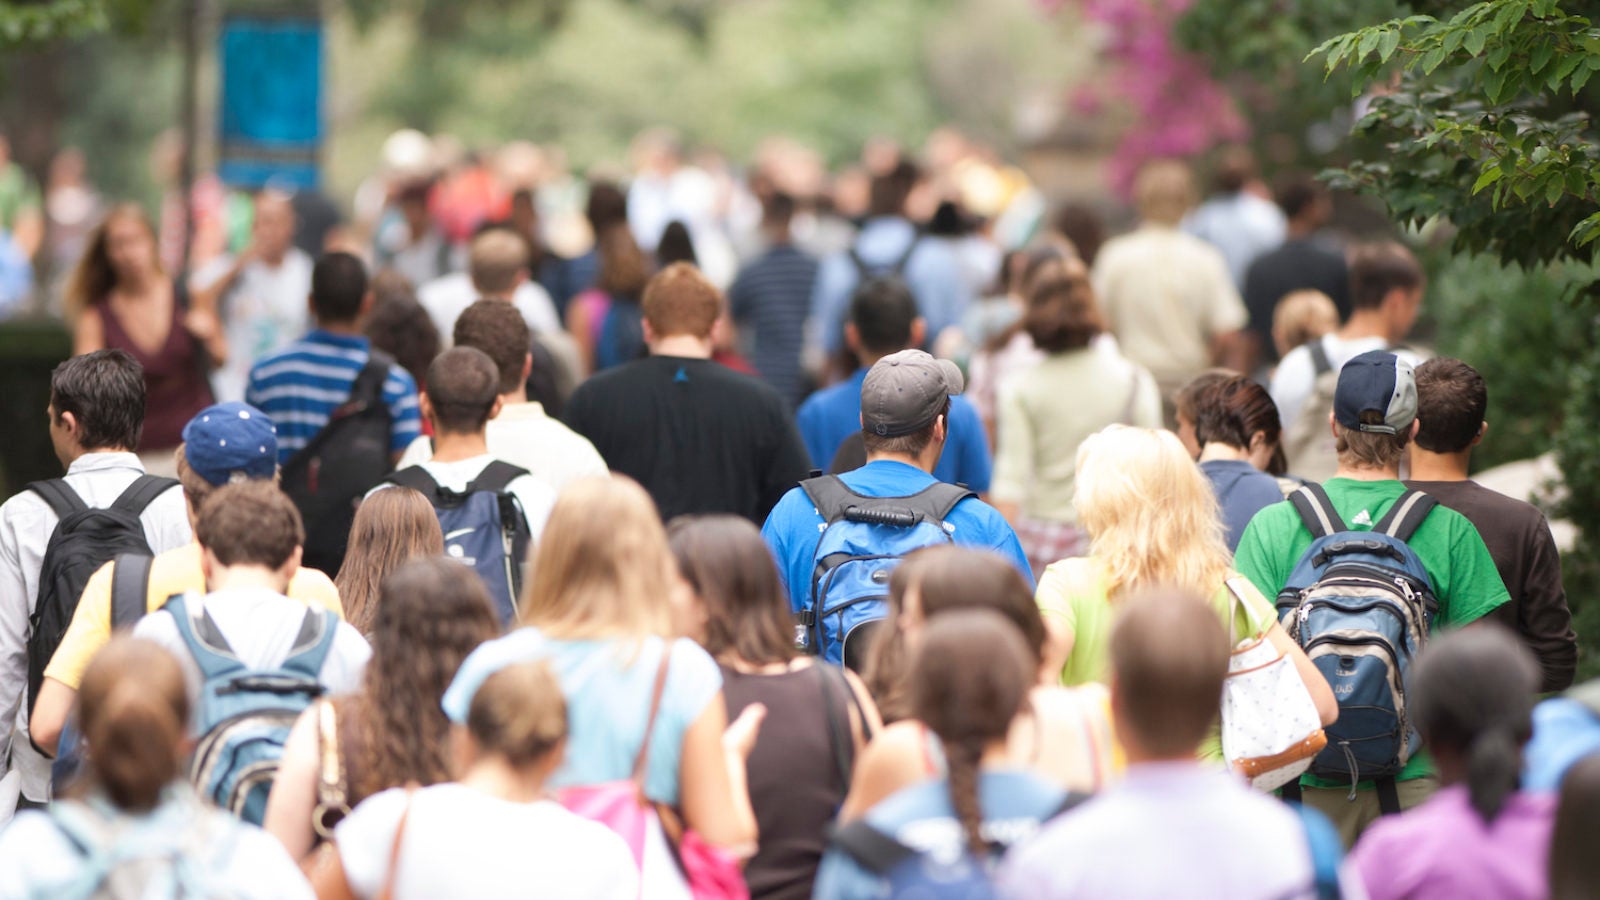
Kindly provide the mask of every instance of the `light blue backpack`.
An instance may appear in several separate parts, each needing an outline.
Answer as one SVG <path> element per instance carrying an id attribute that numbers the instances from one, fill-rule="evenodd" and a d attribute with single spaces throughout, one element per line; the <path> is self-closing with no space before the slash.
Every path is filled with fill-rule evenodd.
<path id="1" fill-rule="evenodd" d="M 1324 730 L 1329 743 L 1313 760 L 1309 774 L 1355 785 L 1362 781 L 1374 781 L 1384 813 L 1400 811 L 1394 779 L 1420 747 L 1421 739 L 1410 714 L 1406 698 L 1413 661 L 1427 640 L 1438 605 L 1428 573 L 1407 542 L 1438 502 L 1420 491 L 1406 491 L 1370 531 L 1352 530 L 1343 522 L 1321 485 L 1307 483 L 1289 497 L 1314 539 L 1291 573 L 1276 602 L 1282 624 L 1330 684 L 1339 707 L 1338 722 Z M 1298 783 L 1285 787 L 1284 797 L 1296 799 Z"/>
<path id="2" fill-rule="evenodd" d="M 196 722 L 200 739 L 190 763 L 190 779 L 200 794 L 249 823 L 262 824 L 268 797 L 291 729 L 302 712 L 325 691 L 319 676 L 333 643 L 339 619 L 330 611 L 307 609 L 298 634 L 285 660 L 275 668 L 254 670 L 239 659 L 204 606 L 192 612 L 184 596 L 176 596 L 165 604 L 203 677 Z"/>
<path id="3" fill-rule="evenodd" d="M 950 526 L 944 521 L 960 501 L 976 494 L 962 486 L 938 482 L 914 495 L 903 497 L 867 497 L 853 491 L 837 476 L 825 475 L 802 481 L 801 486 L 825 522 L 815 553 L 813 572 L 807 605 L 793 611 L 798 619 L 797 644 L 808 652 L 859 672 L 864 666 L 873 629 L 886 615 L 890 573 L 905 555 L 917 549 L 954 542 Z"/>

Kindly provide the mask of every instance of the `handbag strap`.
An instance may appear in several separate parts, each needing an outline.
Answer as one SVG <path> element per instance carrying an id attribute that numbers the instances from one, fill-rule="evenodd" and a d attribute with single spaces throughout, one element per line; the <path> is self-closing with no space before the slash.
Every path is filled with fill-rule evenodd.
<path id="1" fill-rule="evenodd" d="M 1243 577 L 1238 575 L 1225 579 L 1224 585 L 1230 596 L 1228 626 L 1228 637 L 1230 650 L 1237 641 L 1236 618 L 1237 611 L 1242 608 L 1248 617 L 1253 613 L 1246 598 L 1247 591 L 1237 582 Z M 1262 633 L 1254 633 L 1255 626 L 1252 621 L 1250 625 L 1254 636 L 1260 637 Z"/>
<path id="2" fill-rule="evenodd" d="M 634 763 L 632 777 L 641 794 L 644 794 L 646 770 L 650 745 L 662 698 L 669 669 L 672 649 L 672 643 L 664 638 L 662 655 L 656 674 L 648 716 L 645 725 L 644 737 Z"/>
<path id="3" fill-rule="evenodd" d="M 325 840 L 332 840 L 332 826 L 350 813 L 347 774 L 342 762 L 338 734 L 337 713 L 331 701 L 323 700 L 317 704 L 317 727 L 319 754 L 319 769 L 317 789 L 317 800 L 312 819 L 313 827 L 318 836 Z M 332 825 L 329 821 L 330 814 L 334 816 Z"/>
<path id="4" fill-rule="evenodd" d="M 392 900 L 405 831 L 418 785 L 415 781 L 406 785 L 406 804 L 397 823 L 384 882 L 380 890 L 375 896 L 377 900 Z"/>

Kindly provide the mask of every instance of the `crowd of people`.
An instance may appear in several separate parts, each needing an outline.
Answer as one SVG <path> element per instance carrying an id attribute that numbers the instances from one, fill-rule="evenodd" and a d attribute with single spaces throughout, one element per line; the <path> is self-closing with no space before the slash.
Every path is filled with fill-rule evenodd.
<path id="1" fill-rule="evenodd" d="M 1203 203 L 1189 162 L 1159 160 L 1136 179 L 1134 228 L 1114 236 L 1083 206 L 1050 213 L 1017 173 L 951 132 L 938 134 L 921 159 L 879 142 L 825 191 L 816 161 L 788 144 L 766 147 L 740 183 L 663 132 L 646 134 L 633 177 L 575 182 L 528 145 L 427 171 L 414 132 L 397 135 L 352 224 L 301 228 L 314 203 L 267 188 L 251 198 L 248 225 L 179 272 L 164 249 L 166 229 L 134 205 L 111 205 L 82 235 L 62 282 L 75 353 L 52 373 L 47 427 L 65 476 L 25 487 L 0 506 L 0 810 L 0 896 L 909 898 L 913 897 L 1574 898 L 1600 895 L 1600 687 L 1573 684 L 1578 651 L 1553 538 L 1540 510 L 1469 479 L 1490 389 L 1472 365 L 1405 345 L 1428 285 L 1402 243 L 1330 243 L 1324 188 L 1298 175 L 1265 190 L 1244 153 L 1223 153 Z M 27 234 L 28 197 L 9 187 L 0 155 L 0 227 Z M 548 215 L 565 198 L 588 238 L 574 243 Z"/>

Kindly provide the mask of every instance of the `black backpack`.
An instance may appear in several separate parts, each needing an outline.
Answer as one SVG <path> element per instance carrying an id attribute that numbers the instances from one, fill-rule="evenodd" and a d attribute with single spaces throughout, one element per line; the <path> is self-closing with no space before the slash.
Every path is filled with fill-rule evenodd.
<path id="1" fill-rule="evenodd" d="M 388 356 L 374 349 L 353 383 L 349 399 L 333 411 L 328 424 L 282 467 L 281 487 L 299 509 L 305 529 L 303 565 L 334 577 L 342 564 L 355 511 L 362 497 L 392 471 L 390 446 L 392 418 L 382 396 L 383 384 L 394 361 Z"/>
<path id="2" fill-rule="evenodd" d="M 49 540 L 40 570 L 38 597 L 29 621 L 28 654 L 28 708 L 31 715 L 47 667 L 70 624 L 88 580 L 109 560 L 126 553 L 149 558 L 152 554 L 139 516 L 156 497 L 179 484 L 176 480 L 145 474 L 136 479 L 108 508 L 89 508 L 71 486 L 59 478 L 29 484 L 28 489 L 39 495 L 60 518 Z"/>

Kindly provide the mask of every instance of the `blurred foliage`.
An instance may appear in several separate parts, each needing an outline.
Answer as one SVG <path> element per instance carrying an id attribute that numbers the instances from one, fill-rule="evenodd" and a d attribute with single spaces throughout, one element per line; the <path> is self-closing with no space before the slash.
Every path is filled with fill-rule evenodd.
<path id="1" fill-rule="evenodd" d="M 124 32 L 137 32 L 145 29 L 159 0 L 34 0 L 0 0 L 0 48 L 30 46 L 52 41 L 79 39 L 113 29 Z"/>

